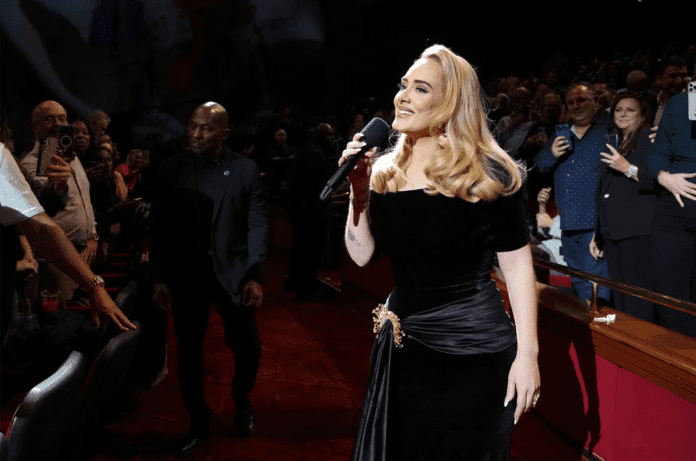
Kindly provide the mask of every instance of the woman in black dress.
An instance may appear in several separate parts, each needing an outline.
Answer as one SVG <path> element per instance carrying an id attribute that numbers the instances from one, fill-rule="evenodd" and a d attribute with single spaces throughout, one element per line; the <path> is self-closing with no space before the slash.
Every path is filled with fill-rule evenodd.
<path id="1" fill-rule="evenodd" d="M 362 266 L 370 262 L 377 248 L 390 258 L 396 284 L 385 306 L 375 310 L 375 330 L 379 332 L 371 357 L 371 374 L 353 450 L 353 460 L 507 460 L 512 424 L 536 403 L 539 393 L 538 347 L 536 328 L 536 292 L 523 205 L 517 193 L 521 183 L 521 168 L 498 146 L 489 132 L 478 79 L 473 67 L 446 47 L 436 45 L 426 49 L 401 80 L 395 102 L 396 117 L 392 127 L 401 134 L 396 146 L 372 165 L 375 150 L 370 151 L 351 174 L 351 201 L 345 239 L 351 259 Z M 490 273 L 495 252 L 507 282 L 515 323 L 510 321 Z M 340 163 L 363 147 L 358 133 L 344 150 Z"/>

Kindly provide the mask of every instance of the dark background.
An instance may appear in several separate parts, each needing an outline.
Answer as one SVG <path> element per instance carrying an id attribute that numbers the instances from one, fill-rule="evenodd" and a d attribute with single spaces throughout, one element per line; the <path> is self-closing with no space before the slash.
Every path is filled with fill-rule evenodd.
<path id="1" fill-rule="evenodd" d="M 538 78 L 547 67 L 562 65 L 574 68 L 596 56 L 605 59 L 618 54 L 631 58 L 637 49 L 674 47 L 681 51 L 695 29 L 690 8 L 657 1 L 543 2 L 409 0 L 399 1 L 371 0 L 343 1 L 307 0 L 85 0 L 84 18 L 65 18 L 72 13 L 63 7 L 73 0 L 2 1 L 4 22 L 0 36 L 0 111 L 15 135 L 17 150 L 25 149 L 31 141 L 30 110 L 42 100 L 54 99 L 64 104 L 71 118 L 83 116 L 85 110 L 66 104 L 56 86 L 41 80 L 38 69 L 47 64 L 33 62 L 26 45 L 8 31 L 11 4 L 19 4 L 24 19 L 35 28 L 47 58 L 66 87 L 89 107 L 100 107 L 112 116 L 111 134 L 127 146 L 134 138 L 153 131 L 166 137 L 179 135 L 191 109 L 203 101 L 214 100 L 226 106 L 233 122 L 246 122 L 258 115 L 278 112 L 289 105 L 295 113 L 343 116 L 370 97 L 389 111 L 399 78 L 427 45 L 442 43 L 470 61 L 478 71 L 482 83 L 514 73 L 523 79 L 533 72 Z M 74 25 L 76 19 L 88 25 L 89 35 L 86 41 Z"/>

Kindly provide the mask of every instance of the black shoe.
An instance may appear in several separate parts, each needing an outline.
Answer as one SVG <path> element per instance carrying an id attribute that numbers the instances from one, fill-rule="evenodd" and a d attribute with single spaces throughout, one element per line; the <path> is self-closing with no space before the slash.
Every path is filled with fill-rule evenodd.
<path id="1" fill-rule="evenodd" d="M 202 442 L 210 436 L 210 429 L 206 427 L 201 428 L 197 427 L 192 427 L 178 440 L 173 452 L 174 455 L 179 456 L 186 456 L 195 452 L 199 447 Z"/>
<path id="2" fill-rule="evenodd" d="M 236 421 L 241 435 L 247 437 L 253 434 L 256 428 L 255 423 L 255 418 L 252 406 L 248 396 L 241 399 L 235 399 L 236 409 Z"/>

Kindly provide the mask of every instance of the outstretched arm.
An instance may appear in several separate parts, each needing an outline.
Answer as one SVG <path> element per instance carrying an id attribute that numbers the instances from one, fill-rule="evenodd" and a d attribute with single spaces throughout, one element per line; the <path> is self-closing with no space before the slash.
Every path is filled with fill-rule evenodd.
<path id="1" fill-rule="evenodd" d="M 41 213 L 22 221 L 17 224 L 31 244 L 35 248 L 55 266 L 82 286 L 87 285 L 95 276 L 86 263 L 80 256 L 62 229 L 50 218 L 45 213 Z M 95 328 L 99 326 L 101 317 L 105 316 L 115 324 L 118 328 L 124 331 L 137 328 L 113 302 L 104 288 L 99 286 L 89 288 L 90 302 L 90 309 L 92 313 L 92 320 Z"/>

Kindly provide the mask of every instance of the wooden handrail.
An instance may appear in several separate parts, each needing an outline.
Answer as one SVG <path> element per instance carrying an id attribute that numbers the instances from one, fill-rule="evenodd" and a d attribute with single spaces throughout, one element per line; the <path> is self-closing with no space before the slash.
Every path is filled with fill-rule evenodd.
<path id="1" fill-rule="evenodd" d="M 617 291 L 684 312 L 692 315 L 696 315 L 696 304 L 651 291 L 643 288 L 636 287 L 626 283 L 613 280 L 554 263 L 535 256 L 533 260 L 534 265 L 559 272 L 589 281 L 595 285 L 601 285 Z M 595 312 L 596 300 L 596 288 L 593 292 L 593 312 Z"/>

